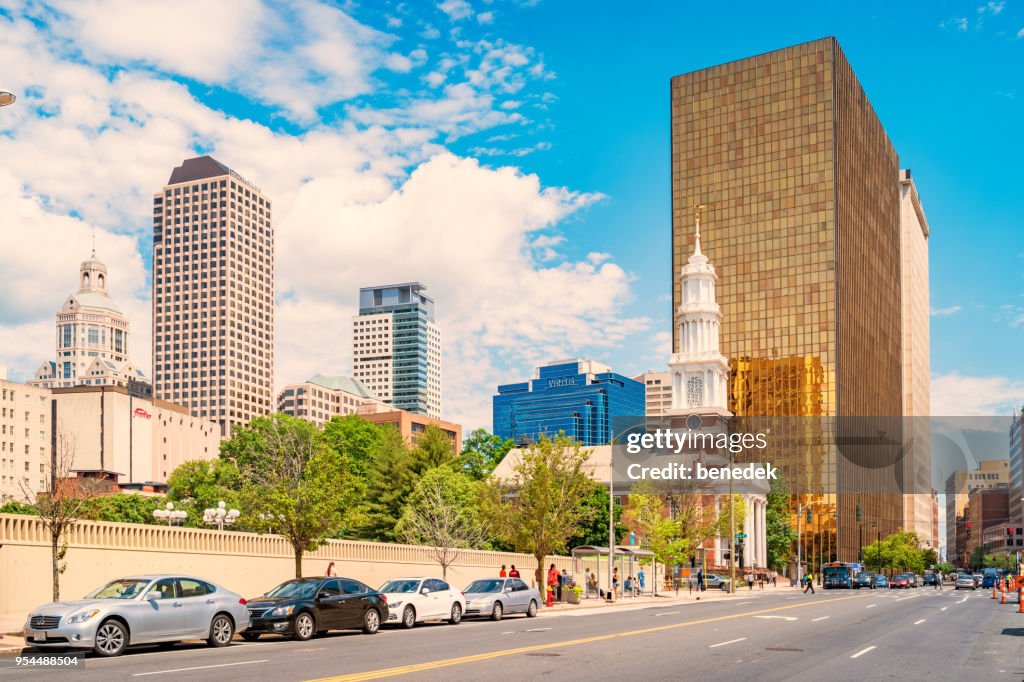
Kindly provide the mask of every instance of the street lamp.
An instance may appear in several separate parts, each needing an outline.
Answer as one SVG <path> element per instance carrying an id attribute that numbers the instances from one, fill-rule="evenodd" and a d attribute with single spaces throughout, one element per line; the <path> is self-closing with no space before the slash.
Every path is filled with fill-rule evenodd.
<path id="1" fill-rule="evenodd" d="M 159 520 L 167 520 L 169 526 L 177 525 L 181 525 L 187 517 L 187 512 L 180 510 L 175 510 L 173 502 L 168 502 L 164 509 L 157 509 L 153 511 L 153 516 Z"/>
<path id="2" fill-rule="evenodd" d="M 217 525 L 219 530 L 223 531 L 225 525 L 232 525 L 240 515 L 240 512 L 236 509 L 227 510 L 225 501 L 219 501 L 217 508 L 208 508 L 204 510 L 203 523 L 210 525 Z"/>
<path id="3" fill-rule="evenodd" d="M 12 93 L 5 91 L 0 91 L 0 107 L 7 106 L 12 104 L 16 101 L 16 96 Z"/>

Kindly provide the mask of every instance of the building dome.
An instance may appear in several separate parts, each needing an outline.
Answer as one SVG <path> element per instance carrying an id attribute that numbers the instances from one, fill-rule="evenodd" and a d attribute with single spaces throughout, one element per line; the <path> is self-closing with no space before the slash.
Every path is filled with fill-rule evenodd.
<path id="1" fill-rule="evenodd" d="M 107 286 L 107 266 L 96 258 L 95 250 L 93 250 L 90 258 L 82 262 L 80 266 L 80 286 L 79 293 L 92 291 L 106 294 Z"/>

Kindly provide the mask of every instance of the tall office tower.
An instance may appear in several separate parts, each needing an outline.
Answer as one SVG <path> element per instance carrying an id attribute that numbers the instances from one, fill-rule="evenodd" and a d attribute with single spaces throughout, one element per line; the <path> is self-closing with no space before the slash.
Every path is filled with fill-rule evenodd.
<path id="1" fill-rule="evenodd" d="M 440 418 L 442 405 L 441 358 L 441 332 L 434 320 L 434 301 L 422 293 L 427 287 L 419 282 L 360 288 L 359 314 L 353 318 L 353 375 L 381 400 L 403 410 Z"/>
<path id="2" fill-rule="evenodd" d="M 901 479 L 904 491 L 903 529 L 917 534 L 920 539 L 935 549 L 932 506 L 930 404 L 930 315 L 928 242 L 930 230 L 910 169 L 902 169 L 899 176 L 902 267 L 902 305 L 903 413 L 906 417 L 903 434 L 905 446 Z"/>
<path id="3" fill-rule="evenodd" d="M 270 203 L 257 186 L 209 156 L 188 159 L 174 169 L 166 186 L 154 196 L 153 279 L 153 329 L 154 397 L 188 407 L 193 415 L 219 422 L 222 436 L 230 436 L 234 426 L 271 412 L 274 369 L 274 237 Z"/>
<path id="4" fill-rule="evenodd" d="M 736 416 L 803 417 L 801 428 L 812 430 L 820 417 L 902 416 L 902 340 L 899 166 L 897 155 L 835 38 L 827 38 L 677 76 L 671 80 L 672 192 L 673 235 L 672 272 L 674 314 L 681 304 L 678 274 L 693 246 L 690 220 L 695 205 L 706 204 L 701 239 L 703 250 L 718 268 L 718 301 L 722 310 L 721 353 L 729 358 L 731 377 L 729 408 Z M 798 482 L 813 521 L 802 528 L 817 557 L 857 560 L 860 531 L 874 522 L 883 534 L 901 525 L 902 498 L 885 487 L 886 471 L 850 465 L 828 438 L 811 451 L 787 452 L 773 460 L 790 480 Z M 679 352 L 678 315 L 673 328 L 675 352 Z M 807 433 L 801 441 L 811 444 L 818 434 Z"/>
<path id="5" fill-rule="evenodd" d="M 1024 496 L 1024 405 L 1018 410 L 1014 408 L 1009 433 L 1009 483 L 1011 492 L 1010 499 L 1010 521 L 1015 525 L 1024 526 L 1024 510 L 1022 510 L 1022 496 Z"/>

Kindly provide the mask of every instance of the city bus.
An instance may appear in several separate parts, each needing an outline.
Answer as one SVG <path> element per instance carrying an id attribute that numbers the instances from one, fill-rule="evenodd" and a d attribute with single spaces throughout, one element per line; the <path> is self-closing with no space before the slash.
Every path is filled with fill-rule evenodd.
<path id="1" fill-rule="evenodd" d="M 840 562 L 834 562 L 823 565 L 822 570 L 822 585 L 824 589 L 844 588 L 851 589 L 854 587 L 854 581 L 857 571 L 856 567 L 852 564 Z"/>

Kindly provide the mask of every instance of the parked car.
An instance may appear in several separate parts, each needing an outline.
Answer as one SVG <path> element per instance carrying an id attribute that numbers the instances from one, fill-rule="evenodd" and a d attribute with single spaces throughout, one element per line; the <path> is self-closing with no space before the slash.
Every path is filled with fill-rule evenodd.
<path id="1" fill-rule="evenodd" d="M 914 573 L 906 573 L 909 583 L 909 587 L 914 588 L 920 587 L 922 585 L 922 581 L 921 577 Z"/>
<path id="2" fill-rule="evenodd" d="M 447 582 L 434 578 L 403 578 L 389 581 L 379 588 L 378 592 L 386 596 L 389 613 L 384 623 L 398 623 L 407 628 L 413 628 L 415 623 L 431 620 L 446 620 L 451 624 L 458 624 L 462 619 L 465 608 L 465 598 L 461 592 L 452 588 Z"/>
<path id="3" fill-rule="evenodd" d="M 866 588 L 871 589 L 876 589 L 876 583 L 875 576 L 870 573 L 862 571 L 855 576 L 853 585 L 854 589 Z"/>
<path id="4" fill-rule="evenodd" d="M 249 600 L 250 622 L 242 637 L 248 641 L 256 640 L 263 634 L 278 634 L 304 641 L 330 630 L 361 629 L 367 634 L 375 634 L 388 616 L 387 598 L 359 581 L 347 578 L 317 577 L 293 579 L 280 584 L 262 596 Z"/>
<path id="5" fill-rule="evenodd" d="M 889 582 L 886 576 L 882 574 L 877 574 L 875 577 L 875 587 L 889 588 Z"/>
<path id="6" fill-rule="evenodd" d="M 956 579 L 955 586 L 955 590 L 966 589 L 976 590 L 977 586 L 973 576 L 966 574 L 958 574 Z"/>
<path id="7" fill-rule="evenodd" d="M 712 573 L 707 573 L 703 575 L 704 582 L 707 589 L 718 588 L 724 591 L 728 591 L 730 582 L 730 577 L 722 576 Z M 695 590 L 698 586 L 696 575 L 690 575 L 689 583 Z"/>
<path id="8" fill-rule="evenodd" d="M 492 578 L 476 580 L 464 589 L 466 611 L 465 616 L 487 616 L 494 620 L 501 620 L 506 613 L 524 613 L 529 617 L 535 617 L 542 602 L 541 595 L 537 589 L 528 587 L 520 578 Z"/>
<path id="9" fill-rule="evenodd" d="M 900 574 L 890 579 L 889 584 L 890 589 L 909 589 L 910 585 L 910 577 L 906 574 Z"/>
<path id="10" fill-rule="evenodd" d="M 46 604 L 32 610 L 25 625 L 26 645 L 47 650 L 92 649 L 99 657 L 119 656 L 129 645 L 155 643 L 166 644 L 185 639 L 206 639 L 210 646 L 221 647 L 229 645 L 235 632 L 245 631 L 249 621 L 246 599 L 211 582 L 189 576 L 169 575 L 141 575 L 115 579 L 94 590 L 81 600 Z"/>
<path id="11" fill-rule="evenodd" d="M 934 586 L 942 579 L 935 573 L 929 572 L 924 574 L 923 581 L 923 586 Z"/>

